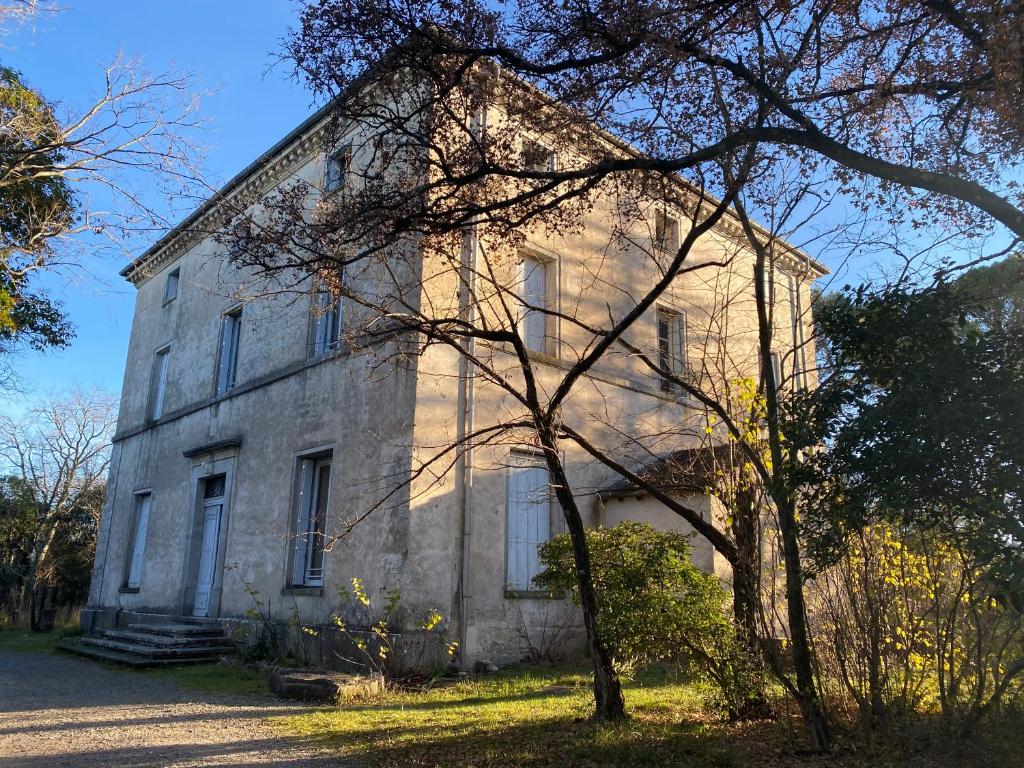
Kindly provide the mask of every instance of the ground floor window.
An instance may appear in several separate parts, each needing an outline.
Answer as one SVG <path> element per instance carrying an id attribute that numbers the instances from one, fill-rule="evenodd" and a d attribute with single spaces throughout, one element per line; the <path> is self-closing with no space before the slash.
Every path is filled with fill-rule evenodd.
<path id="1" fill-rule="evenodd" d="M 531 591 L 536 589 L 532 579 L 541 571 L 538 548 L 550 539 L 552 530 L 552 495 L 550 476 L 544 457 L 536 454 L 521 452 L 513 452 L 510 457 L 507 478 L 506 509 L 506 588 L 511 591 Z"/>
<path id="2" fill-rule="evenodd" d="M 134 496 L 128 540 L 128 555 L 126 559 L 126 567 L 123 586 L 130 589 L 136 589 L 140 587 L 146 540 L 152 497 L 151 493 L 139 493 Z"/>
<path id="3" fill-rule="evenodd" d="M 299 459 L 299 474 L 296 523 L 294 531 L 294 545 L 292 557 L 291 585 L 296 586 L 322 586 L 324 575 L 324 555 L 331 469 L 331 456 L 304 457 Z"/>

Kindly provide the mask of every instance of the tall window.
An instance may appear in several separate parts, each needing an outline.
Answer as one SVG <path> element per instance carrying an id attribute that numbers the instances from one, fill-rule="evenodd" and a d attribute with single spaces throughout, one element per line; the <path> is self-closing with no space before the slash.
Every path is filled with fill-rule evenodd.
<path id="1" fill-rule="evenodd" d="M 513 591 L 528 591 L 536 589 L 533 579 L 541 570 L 538 548 L 551 538 L 552 496 L 549 473 L 543 456 L 528 453 L 512 452 L 507 477 L 506 510 L 506 588 Z"/>
<path id="2" fill-rule="evenodd" d="M 655 217 L 655 240 L 656 244 L 659 248 L 668 252 L 674 254 L 680 249 L 680 231 L 679 220 L 663 211 L 657 211 Z"/>
<path id="3" fill-rule="evenodd" d="M 168 371 L 170 346 L 168 345 L 157 351 L 154 362 L 150 394 L 149 413 L 150 418 L 154 420 L 159 418 L 163 414 Z"/>
<path id="4" fill-rule="evenodd" d="M 313 310 L 314 331 L 313 348 L 313 357 L 320 357 L 338 348 L 339 344 L 342 320 L 341 305 L 341 299 L 339 290 L 341 278 L 340 272 L 337 278 L 338 285 L 322 284 L 315 294 Z"/>
<path id="5" fill-rule="evenodd" d="M 687 370 L 686 357 L 686 331 L 685 314 L 662 307 L 657 307 L 657 334 L 659 367 L 664 373 L 678 377 L 683 375 Z M 661 383 L 662 391 L 674 391 L 675 383 L 664 377 Z"/>
<path id="6" fill-rule="evenodd" d="M 806 386 L 806 363 L 805 350 L 806 340 L 799 280 L 796 276 L 786 273 L 786 279 L 789 296 L 791 325 L 792 329 L 792 338 L 794 353 L 793 375 L 795 386 Z"/>
<path id="7" fill-rule="evenodd" d="M 329 497 L 331 466 L 331 456 L 327 455 L 313 458 L 301 458 L 299 464 L 299 486 L 292 567 L 291 585 L 296 586 L 323 586 L 325 534 Z"/>
<path id="8" fill-rule="evenodd" d="M 124 586 L 130 589 L 138 589 L 141 582 L 141 576 L 144 559 L 145 545 L 152 498 L 150 493 L 143 493 L 134 495 L 131 522 L 129 528 L 128 549 L 127 553 Z"/>
<path id="9" fill-rule="evenodd" d="M 327 192 L 335 192 L 347 187 L 352 155 L 352 149 L 349 144 L 330 153 L 327 158 L 325 180 L 325 188 Z"/>
<path id="10" fill-rule="evenodd" d="M 177 298 L 180 276 L 180 268 L 175 268 L 168 273 L 165 283 L 164 303 L 171 302 Z"/>
<path id="11" fill-rule="evenodd" d="M 223 394 L 233 387 L 236 382 L 237 362 L 241 324 L 241 318 L 242 310 L 239 308 L 227 313 L 223 316 L 217 372 L 217 394 Z"/>
<path id="12" fill-rule="evenodd" d="M 548 295 L 549 267 L 547 262 L 532 256 L 524 255 L 522 263 L 519 283 L 520 289 L 520 298 L 523 304 L 520 326 L 520 333 L 528 350 L 538 352 L 548 352 L 548 326 L 549 316 L 545 310 L 549 307 Z"/>

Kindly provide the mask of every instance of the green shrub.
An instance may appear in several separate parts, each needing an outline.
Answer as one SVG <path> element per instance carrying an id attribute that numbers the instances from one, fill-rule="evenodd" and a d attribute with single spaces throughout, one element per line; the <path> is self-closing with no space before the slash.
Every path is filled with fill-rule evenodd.
<path id="1" fill-rule="evenodd" d="M 754 695 L 753 676 L 756 665 L 746 662 L 739 651 L 734 628 L 726 614 L 728 595 L 716 578 L 691 564 L 689 539 L 682 534 L 657 530 L 646 524 L 628 521 L 612 527 L 587 530 L 594 586 L 599 608 L 598 627 L 618 670 L 626 674 L 652 663 L 665 661 L 685 664 L 691 672 L 719 687 L 729 712 L 742 712 L 747 698 Z M 567 533 L 553 538 L 539 549 L 544 570 L 534 580 L 543 589 L 570 593 L 577 604 L 579 596 L 572 546 Z"/>

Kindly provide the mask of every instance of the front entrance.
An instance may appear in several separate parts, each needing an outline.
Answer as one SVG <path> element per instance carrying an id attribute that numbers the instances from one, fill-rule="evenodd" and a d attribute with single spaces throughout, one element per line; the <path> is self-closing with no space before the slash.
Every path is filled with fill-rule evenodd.
<path id="1" fill-rule="evenodd" d="M 198 563 L 196 570 L 195 594 L 192 615 L 198 617 L 209 617 L 211 609 L 211 601 L 217 575 L 220 549 L 220 531 L 225 502 L 226 475 L 219 475 L 206 478 L 202 481 L 202 524 Z"/>

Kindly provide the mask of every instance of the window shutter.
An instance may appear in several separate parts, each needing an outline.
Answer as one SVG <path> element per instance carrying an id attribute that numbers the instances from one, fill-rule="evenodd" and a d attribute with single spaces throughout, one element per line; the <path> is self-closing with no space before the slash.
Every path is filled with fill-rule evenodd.
<path id="1" fill-rule="evenodd" d="M 130 588 L 139 588 L 141 581 L 141 572 L 143 563 L 151 501 L 151 494 L 147 494 L 136 497 L 135 524 L 129 573 L 126 585 Z"/>
<path id="2" fill-rule="evenodd" d="M 294 532 L 294 541 L 291 584 L 296 585 L 302 585 L 304 581 L 307 562 L 308 548 L 307 544 L 310 538 L 311 504 L 314 462 L 308 459 L 302 459 L 300 465 L 299 494 L 296 506 L 297 510 L 297 517 Z"/>
<path id="3" fill-rule="evenodd" d="M 153 393 L 153 400 L 151 410 L 151 418 L 156 419 L 162 415 L 167 379 L 169 359 L 169 351 L 165 349 L 157 353 L 157 357 L 155 369 L 155 381 Z"/>
<path id="4" fill-rule="evenodd" d="M 546 296 L 547 265 L 538 259 L 526 258 L 523 263 L 524 272 L 523 301 L 528 307 L 547 308 Z M 545 351 L 546 328 L 547 316 L 542 310 L 526 308 L 524 342 L 528 349 L 535 351 Z"/>
<path id="5" fill-rule="evenodd" d="M 508 474 L 507 523 L 507 587 L 512 590 L 527 591 L 534 588 L 533 579 L 541 570 L 539 547 L 550 539 L 550 521 L 551 509 L 549 479 L 547 467 L 537 463 L 544 461 L 535 457 L 514 457 Z"/>

